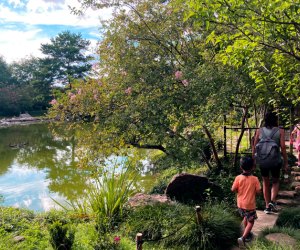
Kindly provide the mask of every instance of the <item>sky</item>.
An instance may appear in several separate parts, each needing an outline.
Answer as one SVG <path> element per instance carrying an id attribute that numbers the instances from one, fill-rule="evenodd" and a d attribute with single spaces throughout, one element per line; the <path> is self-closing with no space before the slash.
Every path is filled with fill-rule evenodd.
<path id="1" fill-rule="evenodd" d="M 110 15 L 110 10 L 94 10 L 90 9 L 86 11 L 84 16 L 79 17 L 71 13 L 69 6 L 74 7 L 79 7 L 80 5 L 77 0 L 0 0 L 0 56 L 3 56 L 4 60 L 8 63 L 15 61 L 19 61 L 30 56 L 39 57 L 43 56 L 40 50 L 41 44 L 49 43 L 51 38 L 63 31 L 69 31 L 76 34 L 80 33 L 83 38 L 91 41 L 91 54 L 100 38 L 100 34 L 99 30 L 100 24 L 100 19 L 108 19 Z"/>

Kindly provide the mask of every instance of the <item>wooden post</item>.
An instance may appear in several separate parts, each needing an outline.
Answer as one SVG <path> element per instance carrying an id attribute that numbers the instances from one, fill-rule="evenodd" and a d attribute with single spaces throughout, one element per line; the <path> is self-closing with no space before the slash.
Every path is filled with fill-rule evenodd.
<path id="1" fill-rule="evenodd" d="M 200 206 L 196 206 L 195 211 L 196 209 L 196 212 L 197 224 L 200 225 L 202 218 L 200 213 L 201 211 L 201 207 Z"/>
<path id="2" fill-rule="evenodd" d="M 142 250 L 142 243 L 143 245 L 142 237 L 142 233 L 137 233 L 136 236 L 136 250 Z"/>
<path id="3" fill-rule="evenodd" d="M 227 129 L 226 124 L 227 120 L 226 119 L 226 115 L 224 115 L 224 125 L 223 129 L 224 135 L 223 133 L 224 137 L 224 150 L 223 148 L 224 152 L 224 157 L 226 161 L 227 158 L 227 133 L 226 135 Z"/>

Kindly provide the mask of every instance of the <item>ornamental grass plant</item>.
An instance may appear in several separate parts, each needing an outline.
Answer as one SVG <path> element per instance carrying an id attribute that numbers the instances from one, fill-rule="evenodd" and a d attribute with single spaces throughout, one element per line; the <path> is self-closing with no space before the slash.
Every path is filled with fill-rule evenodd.
<path id="1" fill-rule="evenodd" d="M 276 224 L 279 227 L 289 227 L 300 230 L 300 207 L 293 207 L 295 208 L 290 208 L 282 210 L 279 215 L 277 219 Z"/>
<path id="2" fill-rule="evenodd" d="M 67 202 L 68 206 L 66 206 L 56 201 L 58 204 L 66 210 L 72 210 L 77 212 L 80 214 L 85 214 L 92 217 L 97 218 L 99 224 L 99 228 L 107 227 L 108 231 L 115 226 L 114 224 L 122 217 L 123 210 L 129 199 L 132 196 L 137 192 L 138 171 L 132 167 L 127 161 L 123 162 L 115 163 L 111 168 L 105 167 L 104 170 L 99 173 L 94 174 L 90 181 L 90 185 L 85 191 L 84 197 L 80 197 L 75 201 L 71 202 Z"/>
<path id="3" fill-rule="evenodd" d="M 208 202 L 202 207 L 200 224 L 197 223 L 194 207 L 177 204 L 158 204 L 150 205 L 138 208 L 131 213 L 121 227 L 133 238 L 138 231 L 143 234 L 145 250 L 154 246 L 158 249 L 207 249 L 205 250 L 229 249 L 231 245 L 235 243 L 240 234 L 240 222 L 228 208 L 227 204 L 221 203 Z"/>

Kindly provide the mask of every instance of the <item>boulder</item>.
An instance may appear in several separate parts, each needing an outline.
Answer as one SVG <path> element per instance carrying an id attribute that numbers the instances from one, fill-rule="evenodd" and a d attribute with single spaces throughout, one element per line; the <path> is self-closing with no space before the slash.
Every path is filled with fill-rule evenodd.
<path id="1" fill-rule="evenodd" d="M 174 176 L 171 181 L 168 185 L 165 191 L 165 194 L 172 199 L 185 203 L 193 201 L 194 202 L 204 202 L 207 197 L 208 190 L 209 188 L 209 193 L 213 196 L 218 193 L 220 194 L 223 191 L 213 183 L 209 181 L 207 177 L 203 177 L 203 176 L 185 173 L 181 173 Z"/>
<path id="2" fill-rule="evenodd" d="M 154 194 L 147 194 L 139 193 L 130 198 L 128 202 L 129 206 L 134 208 L 135 207 L 148 205 L 152 205 L 156 203 L 166 203 L 170 204 L 175 203 L 169 199 L 166 195 Z"/>

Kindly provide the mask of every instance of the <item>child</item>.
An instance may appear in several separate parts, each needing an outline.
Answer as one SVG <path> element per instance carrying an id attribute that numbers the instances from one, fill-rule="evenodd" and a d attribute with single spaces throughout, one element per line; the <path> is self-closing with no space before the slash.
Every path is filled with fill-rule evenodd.
<path id="1" fill-rule="evenodd" d="M 242 171 L 242 174 L 237 176 L 234 181 L 231 189 L 233 192 L 237 192 L 237 203 L 238 209 L 240 214 L 243 218 L 244 231 L 242 236 L 238 240 L 238 244 L 242 250 L 245 246 L 245 241 L 249 241 L 252 234 L 251 231 L 254 224 L 254 220 L 257 219 L 256 208 L 256 194 L 261 192 L 261 188 L 260 183 L 257 177 L 252 175 L 251 172 L 253 168 L 253 159 L 250 157 L 242 157 L 240 163 L 240 167 Z"/>

